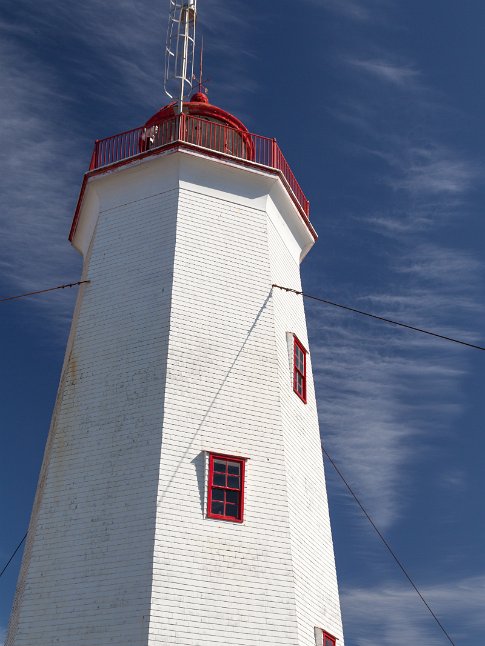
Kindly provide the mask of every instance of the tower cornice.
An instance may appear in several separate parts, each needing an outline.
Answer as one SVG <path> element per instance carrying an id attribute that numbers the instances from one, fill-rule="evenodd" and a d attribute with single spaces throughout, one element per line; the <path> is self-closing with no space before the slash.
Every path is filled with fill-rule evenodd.
<path id="1" fill-rule="evenodd" d="M 160 151 L 149 151 L 145 154 L 88 172 L 84 177 L 70 236 L 71 243 L 82 254 L 87 253 L 100 211 L 115 207 L 123 198 L 123 187 L 136 183 L 141 186 L 141 177 L 153 185 L 153 189 L 143 188 L 143 190 L 161 192 L 187 186 L 198 186 L 197 190 L 224 199 L 229 199 L 244 205 L 258 208 L 268 213 L 270 218 L 279 222 L 278 227 L 286 237 L 293 239 L 295 259 L 301 262 L 315 242 L 317 235 L 308 219 L 291 197 L 285 179 L 279 171 L 262 167 L 247 161 L 242 165 L 239 160 L 184 144 L 177 144 Z M 110 202 L 112 193 L 116 195 L 116 204 Z M 116 186 L 116 190 L 109 189 L 109 185 Z"/>

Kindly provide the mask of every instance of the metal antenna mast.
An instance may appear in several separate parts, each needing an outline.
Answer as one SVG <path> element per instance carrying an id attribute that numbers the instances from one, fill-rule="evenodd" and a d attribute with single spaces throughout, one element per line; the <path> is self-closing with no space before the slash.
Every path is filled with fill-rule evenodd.
<path id="1" fill-rule="evenodd" d="M 194 57 L 195 45 L 196 9 L 197 0 L 169 0 L 170 5 L 165 54 L 164 90 L 168 97 L 177 101 L 178 112 L 181 114 L 187 88 L 191 89 L 194 76 Z"/>

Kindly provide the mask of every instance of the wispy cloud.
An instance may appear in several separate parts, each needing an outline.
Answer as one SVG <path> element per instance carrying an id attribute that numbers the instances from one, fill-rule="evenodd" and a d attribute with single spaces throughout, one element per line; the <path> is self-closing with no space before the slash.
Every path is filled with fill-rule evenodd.
<path id="1" fill-rule="evenodd" d="M 483 265 L 442 233 L 458 218 L 463 222 L 469 198 L 482 172 L 478 164 L 453 146 L 432 124 L 443 110 L 416 64 L 381 51 L 378 57 L 343 55 L 341 60 L 362 72 L 359 84 L 350 85 L 343 110 L 332 108 L 332 114 L 359 136 L 349 149 L 363 164 L 374 164 L 374 174 L 366 177 L 376 185 L 373 203 L 361 208 L 352 218 L 360 232 L 373 240 L 376 279 L 368 278 L 365 294 L 357 291 L 352 284 L 339 283 L 339 300 L 388 317 L 473 342 L 478 340 L 478 330 L 463 324 L 472 311 L 479 321 L 483 310 L 476 297 Z M 451 432 L 452 424 L 464 410 L 459 385 L 467 370 L 468 355 L 458 347 L 444 347 L 441 342 L 329 310 L 307 305 L 311 315 L 309 326 L 320 332 L 312 347 L 319 396 L 322 433 L 330 449 L 382 528 L 387 529 L 400 519 L 413 492 L 411 464 L 425 459 L 440 434 Z M 406 102 L 402 98 L 403 89 L 410 91 Z M 418 457 L 413 447 L 420 445 Z M 438 458 L 434 468 L 440 470 Z"/>
<path id="2" fill-rule="evenodd" d="M 359 22 L 375 21 L 382 19 L 382 12 L 390 6 L 392 6 L 392 0 L 305 0 L 314 5 L 320 6 L 327 10 L 344 17 Z"/>
<path id="3" fill-rule="evenodd" d="M 421 284 L 432 284 L 434 289 L 439 284 L 449 293 L 453 290 L 458 290 L 462 293 L 468 291 L 464 284 L 472 288 L 479 278 L 477 272 L 483 267 L 478 260 L 458 249 L 430 242 L 416 243 L 414 255 L 407 257 L 396 259 L 395 267 L 398 272 L 419 278 Z"/>
<path id="4" fill-rule="evenodd" d="M 348 632 L 359 636 L 353 642 L 359 646 L 393 646 L 404 642 L 440 646 L 443 642 L 443 634 L 414 591 L 410 588 L 393 585 L 381 585 L 374 588 L 348 588 L 343 590 L 341 597 L 345 623 Z M 422 593 L 456 642 L 460 644 L 469 632 L 470 628 L 481 631 L 485 630 L 485 616 L 483 609 L 485 602 L 485 575 L 480 575 L 420 587 Z"/>
<path id="5" fill-rule="evenodd" d="M 465 375 L 469 351 L 426 337 L 347 314 L 307 304 L 310 330 L 319 330 L 312 347 L 318 392 L 322 433 L 335 457 L 381 527 L 386 530 L 401 518 L 413 493 L 413 477 L 409 467 L 425 460 L 440 435 L 449 433 L 452 422 L 464 409 L 458 385 Z M 383 241 L 382 269 L 387 278 L 382 285 L 364 295 L 357 293 L 350 287 L 340 300 L 386 317 L 471 342 L 479 341 L 478 331 L 464 327 L 463 321 L 472 311 L 479 321 L 484 310 L 474 297 L 479 281 L 480 263 L 458 249 L 438 244 L 434 241 L 417 242 L 415 226 L 404 230 L 393 230 L 391 242 L 395 251 L 388 259 L 385 252 L 390 242 Z M 435 452 L 435 469 L 440 469 L 439 454 Z M 372 218 L 367 225 L 373 229 L 379 225 Z M 435 233 L 439 225 L 439 221 L 434 223 Z M 420 449 L 418 456 L 414 447 L 418 445 Z M 446 474 L 446 464 L 440 466 Z"/>
<path id="6" fill-rule="evenodd" d="M 66 99 L 52 74 L 4 40 L 0 49 L 2 64 L 0 75 L 0 110 L 3 116 L 0 156 L 3 171 L 0 180 L 2 199 L 2 236 L 0 240 L 0 266 L 4 279 L 8 278 L 13 290 L 28 290 L 46 286 L 76 275 L 79 270 L 79 264 L 66 240 L 73 201 L 68 182 L 76 172 L 76 164 L 73 160 L 73 151 L 80 149 L 79 136 L 74 128 L 65 125 L 62 106 L 66 107 Z"/>
<path id="7" fill-rule="evenodd" d="M 313 363 L 316 367 L 316 377 L 322 433 L 335 457 L 381 528 L 387 529 L 402 517 L 413 494 L 413 477 L 409 467 L 426 460 L 441 435 L 449 433 L 449 427 L 462 411 L 463 406 L 458 385 L 466 372 L 467 352 L 439 341 L 350 315 L 309 305 L 309 327 L 319 332 L 312 346 Z M 477 330 L 467 330 L 460 322 L 460 311 L 475 312 L 479 321 L 482 309 L 473 298 L 479 264 L 458 251 L 430 244 L 418 245 L 401 239 L 402 251 L 392 263 L 385 263 L 391 280 L 387 291 L 377 290 L 364 296 L 349 291 L 345 302 L 386 317 L 473 342 L 478 340 Z M 435 453 L 435 469 L 440 469 L 439 453 Z M 419 454 L 414 450 L 418 444 L 420 448 Z M 446 463 L 440 466 L 446 473 Z"/>
<path id="8" fill-rule="evenodd" d="M 370 12 L 363 2 L 359 2 L 358 0 L 314 0 L 321 3 L 326 8 L 337 13 L 339 13 L 349 18 L 360 21 L 367 21 L 370 17 Z"/>
<path id="9" fill-rule="evenodd" d="M 389 62 L 388 60 L 370 59 L 354 59 L 348 59 L 349 64 L 382 81 L 388 82 L 401 87 L 414 87 L 420 76 L 420 72 L 409 65 L 401 65 Z"/>
<path id="10" fill-rule="evenodd" d="M 383 142 L 385 147 L 375 151 L 376 155 L 385 160 L 394 173 L 387 175 L 386 180 L 392 188 L 408 191 L 411 195 L 429 196 L 446 194 L 451 196 L 463 193 L 468 190 L 480 173 L 480 169 L 454 151 L 441 143 L 431 140 L 425 145 L 420 145 L 413 141 L 412 136 L 402 137 L 396 136 Z"/>
<path id="11" fill-rule="evenodd" d="M 456 352 L 451 353 L 455 360 L 443 360 L 437 349 L 405 332 L 389 330 L 377 323 L 361 323 L 327 311 L 316 316 L 312 307 L 309 326 L 320 331 L 318 340 L 312 344 L 313 364 L 318 366 L 316 372 L 322 433 L 329 449 L 381 528 L 385 530 L 401 518 L 413 493 L 413 481 L 406 469 L 411 461 L 417 463 L 425 458 L 439 433 L 445 431 L 448 420 L 462 410 L 455 396 L 456 381 L 463 376 L 463 369 L 456 360 Z M 367 309 L 381 311 L 368 300 Z M 418 443 L 421 448 L 418 456 L 414 449 Z"/>

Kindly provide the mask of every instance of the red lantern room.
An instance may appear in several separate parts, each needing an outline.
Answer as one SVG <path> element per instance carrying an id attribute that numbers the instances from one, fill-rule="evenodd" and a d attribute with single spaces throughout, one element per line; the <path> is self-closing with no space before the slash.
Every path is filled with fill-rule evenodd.
<path id="1" fill-rule="evenodd" d="M 201 92 L 196 92 L 189 101 L 183 103 L 183 115 L 190 118 L 178 120 L 178 108 L 177 103 L 173 102 L 162 108 L 146 122 L 146 143 L 142 150 L 149 150 L 155 147 L 163 146 L 174 139 L 174 127 L 181 128 L 178 133 L 178 138 L 188 143 L 250 161 L 254 159 L 254 145 L 247 128 L 241 121 L 227 111 L 209 103 L 207 95 Z"/>

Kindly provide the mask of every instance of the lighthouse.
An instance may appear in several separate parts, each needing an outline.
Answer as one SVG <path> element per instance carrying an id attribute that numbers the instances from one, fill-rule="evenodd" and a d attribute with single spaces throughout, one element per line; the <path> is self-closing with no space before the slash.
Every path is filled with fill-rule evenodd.
<path id="1" fill-rule="evenodd" d="M 69 238 L 83 258 L 82 284 L 77 299 L 5 646 L 335 646 L 344 644 L 311 361 L 302 296 L 274 288 L 275 284 L 301 290 L 299 265 L 318 238 L 309 218 L 309 203 L 275 140 L 251 133 L 238 118 L 210 102 L 204 91 L 191 91 L 197 10 L 195 0 L 171 0 L 166 53 L 166 89 L 170 101 L 141 126 L 97 142 L 81 190 Z"/>

